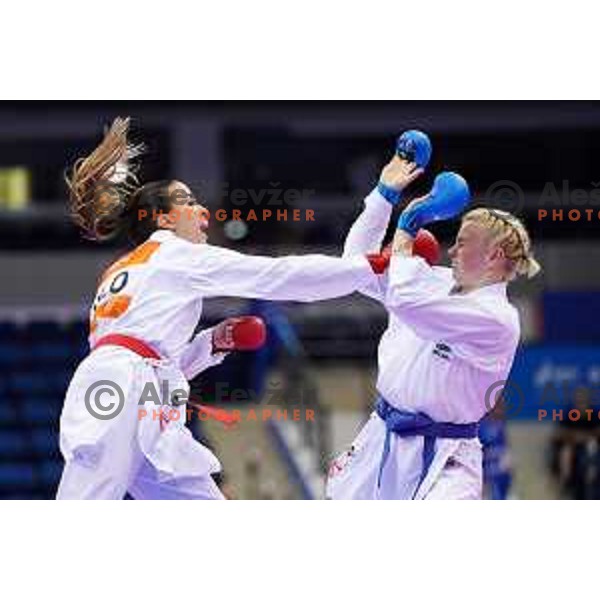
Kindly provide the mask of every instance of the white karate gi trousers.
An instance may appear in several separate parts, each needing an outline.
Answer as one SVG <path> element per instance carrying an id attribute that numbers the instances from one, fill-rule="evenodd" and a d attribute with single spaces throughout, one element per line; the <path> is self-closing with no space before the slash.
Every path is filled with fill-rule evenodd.
<path id="1" fill-rule="evenodd" d="M 384 421 L 374 411 L 349 449 L 334 460 L 330 466 L 326 489 L 326 497 L 333 500 L 368 499 L 433 499 L 482 499 L 482 451 L 479 439 L 437 439 L 434 458 L 427 475 L 415 494 L 421 472 L 423 444 L 423 437 L 401 437 L 392 432 L 390 452 L 383 470 L 380 483 L 378 479 L 386 432 Z"/>
<path id="2" fill-rule="evenodd" d="M 115 346 L 105 346 L 93 351 L 78 367 L 68 389 L 60 423 L 60 446 L 65 464 L 56 499 L 122 499 L 127 491 L 136 499 L 225 499 L 210 475 L 221 470 L 220 463 L 210 450 L 195 440 L 185 425 L 185 405 L 181 406 L 181 418 L 161 425 L 160 419 L 152 419 L 152 410 L 160 409 L 154 403 L 138 404 L 145 384 L 151 381 L 160 392 L 160 380 L 168 380 L 170 392 L 176 389 L 190 389 L 182 373 L 167 362 L 145 359 L 126 349 Z M 103 420 L 94 417 L 85 405 L 86 390 L 99 381 L 113 381 L 122 390 L 125 402 L 123 408 L 114 418 Z M 149 416 L 140 419 L 138 411 L 145 407 Z M 108 395 L 102 399 L 102 405 L 109 405 Z"/>

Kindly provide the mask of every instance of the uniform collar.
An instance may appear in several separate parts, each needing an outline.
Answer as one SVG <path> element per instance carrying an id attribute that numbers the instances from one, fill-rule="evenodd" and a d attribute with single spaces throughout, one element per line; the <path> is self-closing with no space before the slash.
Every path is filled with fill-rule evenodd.
<path id="1" fill-rule="evenodd" d="M 470 291 L 465 294 L 460 294 L 466 296 L 498 296 L 503 298 L 507 298 L 507 282 L 500 282 L 492 284 L 488 284 Z M 450 294 L 455 284 L 454 283 L 450 290 Z"/>
<path id="2" fill-rule="evenodd" d="M 158 229 L 151 234 L 149 239 L 154 241 L 161 242 L 167 241 L 172 239 L 176 235 L 172 231 L 165 229 Z"/>
<path id="3" fill-rule="evenodd" d="M 507 294 L 507 282 L 500 282 L 493 284 L 489 284 L 476 289 L 470 292 L 479 295 L 492 295 L 501 296 L 506 298 Z"/>

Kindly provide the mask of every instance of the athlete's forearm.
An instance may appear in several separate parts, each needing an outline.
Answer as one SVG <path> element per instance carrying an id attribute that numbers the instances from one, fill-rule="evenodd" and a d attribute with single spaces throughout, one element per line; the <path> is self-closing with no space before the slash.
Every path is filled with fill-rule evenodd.
<path id="1" fill-rule="evenodd" d="M 343 255 L 345 257 L 360 255 L 380 251 L 393 209 L 392 205 L 375 189 L 365 198 L 363 210 L 351 227 L 345 241 Z"/>
<path id="2" fill-rule="evenodd" d="M 212 336 L 214 328 L 210 328 L 202 331 L 190 341 L 180 358 L 179 363 L 180 369 L 188 380 L 192 379 L 205 370 L 222 362 L 227 354 L 222 352 L 220 353 L 213 353 Z"/>

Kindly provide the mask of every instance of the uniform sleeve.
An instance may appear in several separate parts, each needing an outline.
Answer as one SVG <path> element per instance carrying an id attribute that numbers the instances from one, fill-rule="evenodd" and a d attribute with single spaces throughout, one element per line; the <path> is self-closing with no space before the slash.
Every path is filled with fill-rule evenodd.
<path id="1" fill-rule="evenodd" d="M 363 210 L 351 227 L 345 241 L 343 256 L 348 257 L 380 252 L 381 248 L 389 222 L 393 207 L 375 188 L 365 199 Z M 388 277 L 386 273 L 378 276 L 374 274 L 358 291 L 364 295 L 383 303 L 385 299 Z"/>
<path id="2" fill-rule="evenodd" d="M 375 189 L 364 199 L 364 208 L 350 229 L 345 241 L 343 256 L 347 257 L 379 252 L 389 223 L 393 208 L 391 204 Z"/>
<path id="3" fill-rule="evenodd" d="M 433 341 L 442 341 L 450 345 L 454 354 L 479 368 L 487 370 L 502 370 L 510 367 L 518 339 L 518 332 L 500 318 L 489 308 L 475 298 L 462 295 L 448 295 L 446 287 L 440 285 L 423 259 L 419 257 L 393 256 L 390 264 L 389 281 L 386 298 L 386 306 L 414 330 L 419 337 Z"/>
<path id="4" fill-rule="evenodd" d="M 229 296 L 270 300 L 309 302 L 339 297 L 353 293 L 370 280 L 372 275 L 371 267 L 363 255 L 345 259 L 320 255 L 289 256 L 277 258 L 242 254 L 228 249 L 208 245 L 204 245 L 185 265 L 185 272 L 191 283 L 204 297 Z"/>
<path id="5" fill-rule="evenodd" d="M 189 381 L 205 370 L 222 362 L 228 353 L 222 353 L 212 354 L 212 333 L 214 328 L 210 328 L 202 331 L 189 343 L 181 355 L 179 361 L 179 367 Z"/>
<path id="6" fill-rule="evenodd" d="M 357 291 L 366 296 L 383 304 L 385 303 L 387 289 L 389 277 L 387 271 L 380 275 L 373 273 L 364 284 L 360 286 Z"/>

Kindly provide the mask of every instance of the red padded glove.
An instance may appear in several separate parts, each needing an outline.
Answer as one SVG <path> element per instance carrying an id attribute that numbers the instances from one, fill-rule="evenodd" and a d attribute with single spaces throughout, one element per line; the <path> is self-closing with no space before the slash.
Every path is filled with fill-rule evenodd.
<path id="1" fill-rule="evenodd" d="M 369 262 L 372 269 L 375 274 L 380 275 L 384 273 L 388 268 L 391 256 L 391 246 L 389 245 L 379 253 L 375 254 L 369 254 L 365 256 Z"/>
<path id="2" fill-rule="evenodd" d="M 421 228 L 416 235 L 413 246 L 413 254 L 423 258 L 432 266 L 438 264 L 441 255 L 441 251 L 439 243 L 433 234 L 428 230 Z"/>
<path id="3" fill-rule="evenodd" d="M 213 353 L 220 352 L 226 352 L 236 350 L 255 350 L 263 346 L 266 340 L 266 327 L 264 322 L 261 318 L 254 316 L 241 316 L 227 319 L 217 325 L 214 329 L 212 335 L 212 341 Z"/>
<path id="4" fill-rule="evenodd" d="M 413 255 L 420 256 L 426 260 L 431 265 L 438 264 L 441 252 L 439 243 L 433 234 L 425 229 L 420 229 L 415 238 L 413 244 Z M 380 253 L 374 254 L 368 254 L 366 257 L 375 273 L 379 275 L 385 272 L 388 267 L 391 256 L 391 244 L 383 249 Z"/>

